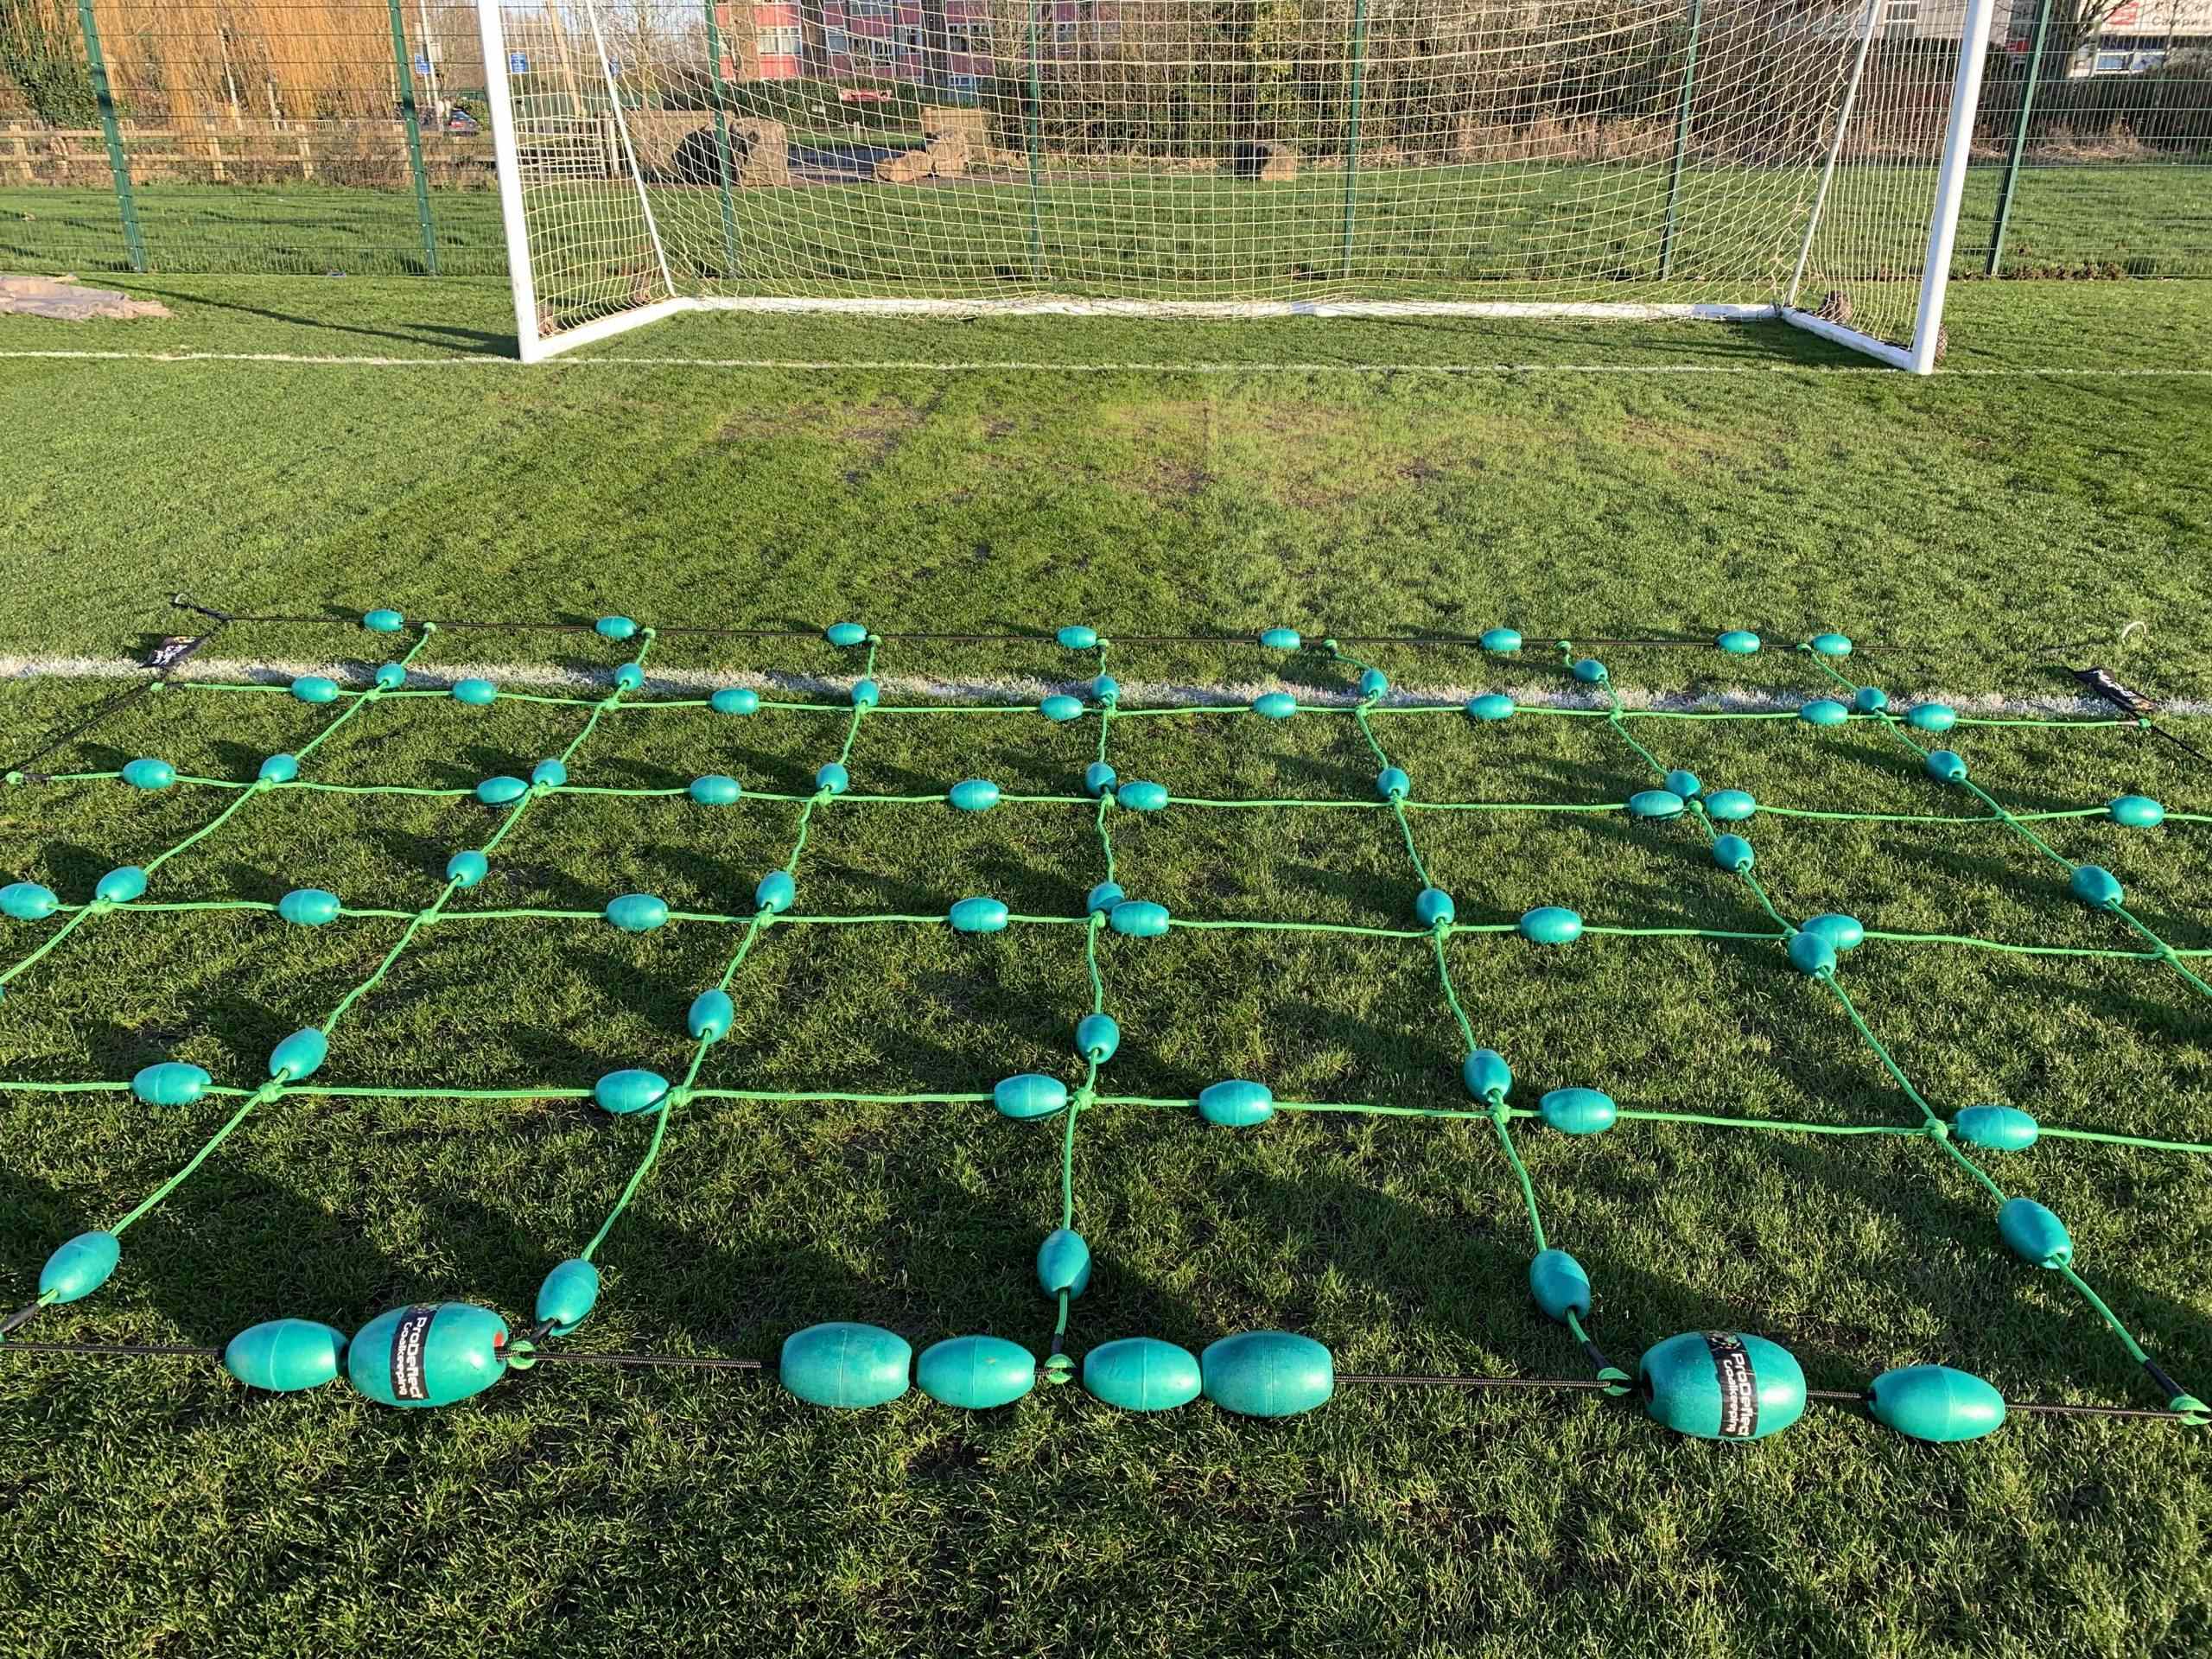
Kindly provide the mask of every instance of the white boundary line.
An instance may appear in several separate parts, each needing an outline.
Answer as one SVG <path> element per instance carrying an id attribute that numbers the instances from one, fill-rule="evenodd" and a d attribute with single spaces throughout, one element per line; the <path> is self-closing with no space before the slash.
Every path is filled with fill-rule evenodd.
<path id="1" fill-rule="evenodd" d="M 1062 680 L 1030 677 L 978 680 L 878 674 L 884 692 L 940 702 L 1001 702 L 1014 707 L 1031 706 L 1052 692 L 1081 692 L 1089 679 Z M 302 675 L 326 675 L 365 689 L 376 666 L 365 658 L 224 659 L 194 658 L 172 677 L 175 680 L 283 685 Z M 408 675 L 409 689 L 442 689 L 466 678 L 488 678 L 504 688 L 601 691 L 613 682 L 613 671 L 570 669 L 545 664 L 454 662 Z M 696 693 L 741 684 L 770 694 L 828 694 L 842 699 L 852 678 L 743 670 L 668 670 L 648 676 L 645 689 L 665 694 Z M 1555 681 L 1400 685 L 1384 703 L 1458 702 L 1484 692 L 1503 690 L 1523 707 L 1598 709 L 1607 706 L 1595 693 L 1562 692 Z M 1785 712 L 1826 694 L 1818 688 L 1797 696 L 1730 687 L 1694 695 L 1620 690 L 1624 708 L 1674 712 Z M 1123 679 L 1122 695 L 1134 706 L 1243 707 L 1262 691 L 1286 689 L 1281 677 L 1205 683 Z M 147 677 L 149 671 L 124 658 L 0 654 L 0 681 L 45 679 L 119 681 Z M 2007 698 L 1987 694 L 1949 695 L 1936 691 L 1915 696 L 1914 701 L 1942 701 L 1967 715 L 2111 715 L 2110 706 L 2087 696 Z M 1301 705 L 1349 708 L 1357 699 L 1356 691 L 1299 687 Z M 2187 716 L 2212 715 L 2212 700 L 2169 702 L 2162 712 Z"/>
<path id="2" fill-rule="evenodd" d="M 832 359 L 607 355 L 550 359 L 537 368 L 664 367 L 732 371 L 1103 373 L 1345 375 L 1427 374 L 1441 376 L 1627 375 L 1819 375 L 1885 373 L 1880 364 L 1769 364 L 1376 363 L 1188 361 L 1062 362 L 1027 359 Z M 134 362 L 164 364 L 228 363 L 354 368 L 523 368 L 518 359 L 493 354 L 415 357 L 183 351 L 143 352 L 75 349 L 0 349 L 0 360 Z M 1938 370 L 1936 378 L 2142 379 L 2212 378 L 2212 367 L 1991 367 Z"/>

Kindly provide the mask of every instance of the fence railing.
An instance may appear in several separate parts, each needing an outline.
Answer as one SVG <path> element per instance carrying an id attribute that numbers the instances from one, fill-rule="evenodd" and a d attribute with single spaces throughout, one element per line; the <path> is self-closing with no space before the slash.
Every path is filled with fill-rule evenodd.
<path id="1" fill-rule="evenodd" d="M 157 0 L 13 0 L 0 8 L 0 270 L 498 275 L 504 257 L 470 0 L 243 0 L 224 10 Z M 1962 275 L 2212 276 L 2212 39 L 2199 51 L 2175 37 L 2163 62 L 2139 73 L 2069 73 L 2095 56 L 2094 44 L 2061 40 L 2050 15 L 2066 0 L 2015 0 L 2021 20 L 1988 63 L 1955 269 Z M 804 83 L 745 82 L 745 96 L 789 102 L 792 146 L 839 142 L 810 131 Z M 705 99 L 696 111 L 653 111 L 674 145 L 690 121 L 709 127 L 715 112 Z M 869 142 L 901 146 L 900 121 L 887 112 Z M 1586 123 L 1597 165 L 1607 153 L 1602 117 Z M 1377 141 L 1369 164 L 1387 164 L 1389 148 Z M 214 19 L 256 18 L 262 33 Z"/>

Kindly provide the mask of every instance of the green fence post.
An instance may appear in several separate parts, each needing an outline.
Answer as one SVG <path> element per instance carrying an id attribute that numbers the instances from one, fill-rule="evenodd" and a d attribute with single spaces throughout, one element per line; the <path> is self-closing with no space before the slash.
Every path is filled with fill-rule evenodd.
<path id="1" fill-rule="evenodd" d="M 1367 17 L 1367 0 L 1356 0 L 1351 48 L 1351 64 L 1347 126 L 1347 146 L 1341 249 L 1342 275 L 1348 280 L 1351 274 L 1363 78 Z"/>
<path id="2" fill-rule="evenodd" d="M 142 232 L 137 213 L 132 185 L 111 85 L 106 70 L 92 0 L 79 0 L 79 14 L 86 50 L 88 69 L 100 116 L 130 270 L 143 275 L 149 269 Z"/>
<path id="3" fill-rule="evenodd" d="M 1659 277 L 1662 280 L 1670 278 L 1679 220 L 1680 196 L 1689 139 L 1695 67 L 1701 22 L 1702 0 L 1690 0 L 1688 29 L 1672 167 L 1670 175 L 1660 258 Z"/>
<path id="4" fill-rule="evenodd" d="M 1040 282 L 1044 276 L 1039 197 L 1039 152 L 1041 139 L 1041 71 L 1039 57 L 1039 10 L 1043 0 L 1031 0 L 1029 13 L 1029 78 L 1028 113 L 1026 130 L 1029 187 L 1030 237 L 1033 276 Z"/>
<path id="5" fill-rule="evenodd" d="M 2002 256 L 2037 85 L 2053 0 L 2041 0 L 2018 113 L 2000 188 L 1986 274 L 1992 277 L 2000 274 Z"/>
<path id="6" fill-rule="evenodd" d="M 418 224 L 427 273 L 434 277 L 439 274 L 436 241 L 422 148 L 419 117 L 399 0 L 387 0 L 391 34 L 418 219 Z"/>
<path id="7" fill-rule="evenodd" d="M 733 164 L 725 104 L 725 92 L 720 71 L 722 49 L 716 0 L 703 0 L 709 61 L 709 75 L 714 103 L 715 141 L 718 167 L 721 225 L 728 274 L 734 280 L 738 274 L 739 265 L 732 184 Z"/>

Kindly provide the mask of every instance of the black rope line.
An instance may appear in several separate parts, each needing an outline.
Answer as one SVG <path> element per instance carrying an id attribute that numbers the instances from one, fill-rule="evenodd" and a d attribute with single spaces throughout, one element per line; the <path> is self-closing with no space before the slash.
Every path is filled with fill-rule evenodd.
<path id="1" fill-rule="evenodd" d="M 1620 1382 L 1598 1379 L 1436 1374 L 1338 1372 L 1334 1380 L 1340 1384 L 1387 1387 L 1422 1387 L 1469 1390 L 1576 1393 L 1618 1393 L 1628 1391 Z M 599 1353 L 538 1350 L 529 1356 L 529 1369 L 541 1363 L 620 1368 L 762 1372 L 771 1369 L 762 1359 L 638 1352 Z M 0 1341 L 0 1355 L 219 1359 L 226 1349 L 212 1345 L 10 1340 Z M 2182 1414 L 2158 1408 L 2006 1400 L 2007 1412 L 2075 1418 L 2183 1421 Z M 1849 1407 L 1863 1407 L 1868 1397 L 1863 1390 L 1808 1389 L 1806 1398 Z"/>

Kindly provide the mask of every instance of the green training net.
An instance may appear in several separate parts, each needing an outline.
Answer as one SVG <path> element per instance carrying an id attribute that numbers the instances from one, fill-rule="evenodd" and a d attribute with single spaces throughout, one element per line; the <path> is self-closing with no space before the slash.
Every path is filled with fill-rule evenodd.
<path id="1" fill-rule="evenodd" d="M 59 990 L 64 943 L 138 913 L 266 912 L 297 929 L 372 919 L 396 930 L 388 950 L 269 1054 L 265 1076 L 223 1077 L 183 1058 L 154 1060 L 127 1078 L 0 1079 L 0 1094 L 124 1096 L 167 1113 L 205 1113 L 211 1127 L 193 1152 L 114 1219 L 54 1249 L 31 1300 L 0 1322 L 0 1355 L 146 1353 L 218 1358 L 245 1383 L 289 1392 L 337 1379 L 388 1406 L 450 1405 L 541 1362 L 674 1363 L 765 1370 L 766 1361 L 563 1349 L 599 1302 L 601 1258 L 688 1111 L 715 1101 L 958 1108 L 1045 1123 L 1058 1133 L 1058 1215 L 1034 1264 L 1051 1325 L 1042 1355 L 1003 1335 L 950 1336 L 921 1350 L 882 1325 L 838 1320 L 792 1333 L 772 1367 L 789 1392 L 817 1405 L 868 1408 L 918 1389 L 948 1406 L 986 1409 L 1071 1381 L 1114 1408 L 1152 1412 L 1205 1398 L 1230 1412 L 1274 1418 L 1314 1409 L 1344 1385 L 1551 1389 L 1636 1398 L 1662 1424 L 1703 1439 L 1751 1440 L 1786 1429 L 1814 1400 L 1859 1407 L 1898 1432 L 1929 1441 L 1975 1439 L 2019 1410 L 2206 1421 L 2206 1408 L 2167 1374 L 2080 1270 L 2061 1217 L 1999 1178 L 2039 1141 L 2095 1142 L 2149 1154 L 2205 1154 L 2212 1145 L 2045 1122 L 2009 1104 L 1940 1112 L 1852 996 L 1845 964 L 1865 943 L 2126 964 L 2165 975 L 2188 998 L 2212 998 L 2206 949 L 2178 947 L 2131 908 L 2118 878 L 2052 844 L 2069 821 L 2102 820 L 2132 831 L 2212 822 L 2135 793 L 2088 804 L 2006 805 L 1974 777 L 1949 734 L 1995 727 L 2150 728 L 2147 715 L 1970 714 L 1930 700 L 1904 706 L 1850 677 L 1851 641 L 1819 633 L 1779 654 L 1743 629 L 1707 640 L 1527 641 L 1507 627 L 1462 640 L 1342 642 L 1270 627 L 1256 644 L 1284 683 L 1236 702 L 1192 696 L 1126 700 L 1111 671 L 1116 643 L 1086 625 L 1045 636 L 885 636 L 850 621 L 824 630 L 843 671 L 794 697 L 772 680 L 692 695 L 648 673 L 664 632 L 617 615 L 572 629 L 633 653 L 581 695 L 432 673 L 424 653 L 461 627 L 372 610 L 361 623 L 405 650 L 355 681 L 318 673 L 224 681 L 188 673 L 189 644 L 94 713 L 104 722 L 147 697 L 292 699 L 319 721 L 305 741 L 218 777 L 152 755 L 101 770 L 41 771 L 89 721 L 6 774 L 17 791 L 119 789 L 213 804 L 159 854 L 109 870 L 79 899 L 28 880 L 3 888 L 9 997 Z M 1529 1135 L 1598 1136 L 1650 1124 L 1724 1134 L 1914 1141 L 1988 1199 L 1993 1243 L 2071 1288 L 2148 1376 L 2158 1408 L 2006 1401 L 1989 1382 L 1945 1364 L 1893 1368 L 1859 1389 L 1814 1389 L 1782 1343 L 1745 1332 L 1688 1331 L 1644 1350 L 1631 1378 L 1594 1336 L 1591 1275 L 1554 1238 L 1524 1153 Z M 1255 1131 L 1279 1115 L 1337 1114 L 1483 1124 L 1527 1217 L 1529 1295 L 1588 1359 L 1584 1377 L 1351 1372 L 1314 1337 L 1281 1330 L 1229 1333 L 1198 1353 L 1156 1336 L 1125 1333 L 1071 1350 L 1073 1313 L 1092 1277 L 1077 1171 L 1080 1126 L 1096 1112 L 1188 1114 L 1194 1134 Z M 470 1302 L 408 1303 L 347 1334 L 310 1316 L 271 1319 L 215 1347 L 32 1339 L 19 1334 L 44 1312 L 92 1294 L 116 1272 L 129 1230 L 181 1191 L 227 1140 L 277 1102 L 296 1099 L 569 1102 L 640 1130 L 634 1160 L 590 1234 L 545 1279 L 526 1324 Z M 1904 1106 L 1882 1121 L 1821 1122 L 1626 1106 L 1594 1085 L 1556 1087 L 1528 1102 L 1455 967 L 1455 940 L 1549 954 L 1605 938 L 1701 941 L 1750 951 L 1820 988 Z M 760 947 L 776 934 L 844 929 L 949 931 L 957 937 L 1054 929 L 1081 942 L 1069 1062 L 948 1090 L 882 1093 L 736 1087 L 732 1036 Z M 1183 1096 L 1116 1090 L 1116 970 L 1173 934 L 1346 935 L 1419 957 L 1456 1039 L 1463 1101 L 1279 1099 L 1265 1078 L 1224 1077 Z M 633 1065 L 500 1089 L 403 1086 L 332 1077 L 333 1044 L 406 957 L 453 928 L 555 925 L 719 930 L 725 942 L 684 1016 L 686 1062 L 664 1071 Z M 1845 913 L 1792 916 L 1761 874 L 1750 832 L 1757 821 L 1977 826 L 2018 839 L 2111 937 L 2090 945 L 1878 929 Z M 1117 855 L 1116 836 L 1145 818 L 1247 813 L 1372 815 L 1403 851 L 1404 915 L 1396 925 L 1173 912 Z M 649 891 L 612 894 L 598 907 L 468 906 L 530 817 L 562 795 L 791 815 L 784 856 L 723 909 L 683 908 Z M 1713 881 L 1738 884 L 1764 921 L 1751 929 L 1599 921 L 1550 904 L 1508 920 L 1467 920 L 1431 862 L 1455 822 L 1490 814 L 1566 815 L 1698 849 Z M 986 891 L 933 908 L 817 913 L 806 906 L 808 843 L 828 816 L 882 815 L 917 835 L 932 814 L 963 820 L 1047 808 L 1083 817 L 1097 879 L 1079 906 L 1020 911 Z M 346 803 L 407 796 L 481 814 L 485 832 L 448 856 L 420 907 L 376 907 L 308 887 L 272 900 L 168 895 L 164 867 L 286 794 Z M 1894 746 L 1927 810 L 1889 812 L 1772 804 L 1669 764 L 1667 734 L 1686 722 L 1777 722 L 1815 742 L 1849 727 Z M 1332 721 L 1374 770 L 1363 796 L 1193 797 L 1117 770 L 1135 725 Z M 1584 721 L 1650 776 L 1624 799 L 1433 799 L 1395 759 L 1405 726 L 1457 721 L 1478 743 L 1526 721 Z M 464 787 L 318 778 L 334 738 L 425 699 L 476 708 L 520 702 L 574 725 L 550 757 Z M 778 790 L 722 772 L 670 786 L 594 779 L 590 747 L 608 725 L 682 709 L 739 721 L 767 712 L 818 721 L 820 764 L 807 788 Z M 915 793 L 856 789 L 872 725 L 950 719 L 1042 721 L 1057 729 L 1065 789 L 1028 793 L 978 775 Z M 1632 705 L 1597 655 L 1688 648 L 1797 664 L 1793 695 L 1717 706 Z M 879 666 L 906 640 L 955 640 L 963 653 L 998 639 L 1056 652 L 1060 682 L 1040 698 L 975 684 L 887 701 Z M 1419 645 L 1556 677 L 1541 700 L 1494 691 L 1439 700 L 1398 691 L 1376 662 L 1393 645 Z M 279 619 L 206 613 L 222 628 Z"/>

